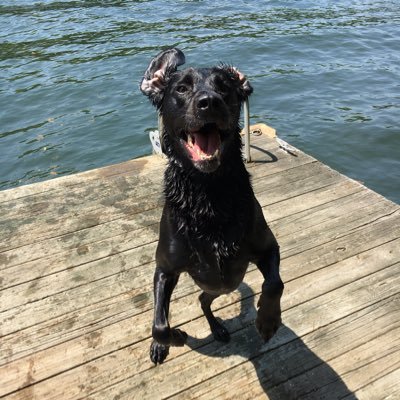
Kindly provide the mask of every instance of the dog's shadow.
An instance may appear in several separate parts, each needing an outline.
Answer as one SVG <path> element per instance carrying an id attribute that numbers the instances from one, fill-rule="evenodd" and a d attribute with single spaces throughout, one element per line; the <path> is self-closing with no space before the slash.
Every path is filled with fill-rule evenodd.
<path id="1" fill-rule="evenodd" d="M 252 391 L 249 386 L 252 382 L 248 361 L 250 361 L 257 375 L 259 383 L 270 400 L 277 400 L 296 399 L 300 398 L 309 399 L 335 399 L 345 397 L 351 400 L 357 399 L 340 377 L 331 367 L 312 352 L 295 332 L 283 324 L 273 339 L 267 344 L 263 343 L 255 327 L 256 310 L 254 304 L 254 293 L 248 285 L 242 283 L 239 288 L 241 294 L 240 315 L 224 321 L 224 325 L 231 333 L 231 341 L 226 344 L 214 341 L 211 334 L 206 338 L 198 339 L 189 336 L 187 344 L 192 350 L 210 357 L 219 357 L 240 356 L 244 360 L 240 364 L 227 372 L 226 381 L 232 379 L 231 385 L 233 389 L 238 376 L 244 376 L 246 381 L 240 383 L 249 387 L 248 392 Z M 220 376 L 214 379 L 223 379 Z"/>

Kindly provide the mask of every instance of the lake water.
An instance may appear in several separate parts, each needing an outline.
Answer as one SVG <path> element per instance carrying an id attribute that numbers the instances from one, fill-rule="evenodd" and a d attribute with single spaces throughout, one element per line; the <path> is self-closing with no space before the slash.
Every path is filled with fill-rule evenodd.
<path id="1" fill-rule="evenodd" d="M 185 52 L 188 65 L 210 66 L 222 61 L 238 66 L 249 78 L 255 90 L 251 98 L 251 123 L 264 122 L 276 128 L 280 137 L 343 173 L 362 182 L 392 200 L 400 203 L 400 1 L 178 1 L 102 1 L 2 0 L 0 7 L 0 188 L 4 189 L 131 159 L 151 152 L 148 132 L 157 126 L 156 113 L 138 88 L 139 81 L 151 58 L 163 48 L 177 46 Z"/>

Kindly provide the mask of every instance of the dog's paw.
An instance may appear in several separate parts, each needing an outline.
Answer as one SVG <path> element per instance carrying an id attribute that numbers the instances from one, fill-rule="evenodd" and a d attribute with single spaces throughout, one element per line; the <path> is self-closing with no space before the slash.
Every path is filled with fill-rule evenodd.
<path id="1" fill-rule="evenodd" d="M 256 322 L 256 327 L 263 340 L 266 342 L 270 340 L 275 334 L 282 323 L 281 318 L 280 297 L 276 298 L 271 298 L 262 294 L 258 304 L 259 308 L 257 315 Z"/>
<path id="2" fill-rule="evenodd" d="M 171 329 L 170 332 L 170 344 L 173 346 L 184 346 L 184 345 L 186 342 L 188 337 L 187 333 L 179 329 Z"/>
<path id="3" fill-rule="evenodd" d="M 152 362 L 156 365 L 158 364 L 162 364 L 168 355 L 169 353 L 169 348 L 170 346 L 160 344 L 153 340 L 150 347 L 150 358 Z"/>
<path id="4" fill-rule="evenodd" d="M 259 314 L 257 315 L 256 324 L 257 330 L 264 341 L 267 342 L 274 336 L 281 324 L 281 320 L 280 316 L 273 317 L 271 316 L 267 317 L 263 317 L 263 316 Z"/>
<path id="5" fill-rule="evenodd" d="M 212 333 L 215 340 L 226 343 L 230 341 L 230 334 L 226 328 L 220 323 L 216 324 L 212 327 Z"/>

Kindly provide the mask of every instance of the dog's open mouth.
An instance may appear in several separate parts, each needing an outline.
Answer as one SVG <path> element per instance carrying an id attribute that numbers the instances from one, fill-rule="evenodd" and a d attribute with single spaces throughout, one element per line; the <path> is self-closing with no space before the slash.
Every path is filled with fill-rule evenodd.
<path id="1" fill-rule="evenodd" d="M 184 132 L 183 131 L 182 138 L 184 145 L 192 160 L 195 162 L 211 160 L 220 156 L 221 140 L 219 129 L 215 123 L 205 124 L 201 129 Z"/>

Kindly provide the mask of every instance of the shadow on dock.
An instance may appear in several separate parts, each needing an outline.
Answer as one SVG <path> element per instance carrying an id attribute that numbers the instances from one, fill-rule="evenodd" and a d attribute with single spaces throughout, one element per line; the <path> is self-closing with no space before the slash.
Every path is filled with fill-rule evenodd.
<path id="1" fill-rule="evenodd" d="M 255 145 L 250 145 L 250 148 L 254 150 L 256 150 L 262 153 L 267 155 L 270 158 L 266 159 L 260 159 L 252 160 L 253 163 L 261 163 L 261 164 L 277 162 L 278 160 L 278 158 L 272 153 L 271 152 L 260 147 Z"/>
<path id="2" fill-rule="evenodd" d="M 239 288 L 241 294 L 240 315 L 224 321 L 224 324 L 231 333 L 231 341 L 227 344 L 219 343 L 212 339 L 211 334 L 205 338 L 200 339 L 189 337 L 188 346 L 198 353 L 211 357 L 218 357 L 239 356 L 244 358 L 244 363 L 250 360 L 256 372 L 259 382 L 267 396 L 270 400 L 325 399 L 337 399 L 346 397 L 347 400 L 357 399 L 336 372 L 310 349 L 295 332 L 283 324 L 273 339 L 267 344 L 263 343 L 255 327 L 256 309 L 254 305 L 254 293 L 248 285 L 242 283 Z M 232 388 L 235 388 L 236 380 L 241 378 L 241 367 L 235 366 L 236 372 L 232 371 Z M 243 374 L 245 380 L 239 383 L 248 387 L 250 393 L 252 383 L 247 374 Z M 219 379 L 218 376 L 212 379 Z"/>

